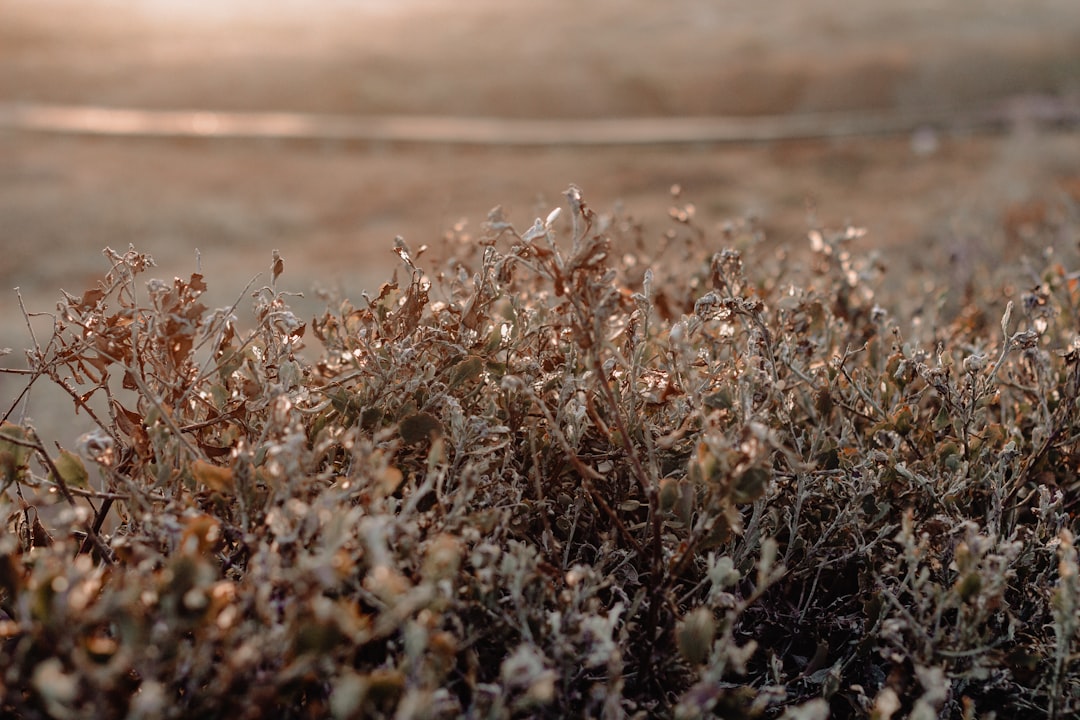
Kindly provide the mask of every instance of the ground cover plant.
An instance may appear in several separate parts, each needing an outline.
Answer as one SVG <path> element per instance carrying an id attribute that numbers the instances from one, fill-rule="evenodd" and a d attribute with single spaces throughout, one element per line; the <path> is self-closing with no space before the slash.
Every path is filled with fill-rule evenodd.
<path id="1" fill-rule="evenodd" d="M 776 251 L 751 221 L 706 231 L 678 194 L 661 250 L 631 217 L 595 214 L 572 186 L 565 207 L 521 230 L 495 209 L 477 237 L 458 229 L 432 250 L 395 243 L 402 270 L 375 295 L 353 301 L 326 293 L 327 312 L 306 321 L 290 310 L 283 257 L 230 308 L 206 308 L 203 276 L 156 280 L 149 255 L 105 249 L 109 271 L 81 296 L 63 294 L 45 338 L 32 330 L 25 387 L 55 382 L 97 427 L 68 449 L 46 441 L 11 403 L 0 432 L 4 533 L 0 538 L 0 706 L 7 717 L 449 718 L 560 717 L 890 718 L 1070 717 L 1080 709 L 1076 528 L 1080 385 L 1079 288 L 1068 247 L 1017 266 L 1004 283 L 975 283 L 950 312 L 960 290 L 880 297 L 881 261 L 853 250 L 863 231 L 811 229 L 806 257 Z"/>

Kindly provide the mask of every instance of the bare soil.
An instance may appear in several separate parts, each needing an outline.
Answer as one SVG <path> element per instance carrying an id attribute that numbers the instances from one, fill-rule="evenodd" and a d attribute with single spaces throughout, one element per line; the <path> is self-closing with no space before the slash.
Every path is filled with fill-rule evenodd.
<path id="1" fill-rule="evenodd" d="M 62 287 L 79 294 L 106 268 L 99 249 L 133 244 L 156 257 L 163 277 L 203 270 L 215 305 L 229 304 L 278 247 L 287 261 L 283 283 L 307 294 L 302 310 L 315 313 L 314 285 L 335 286 L 354 297 L 388 279 L 395 265 L 393 237 L 402 234 L 412 247 L 435 243 L 459 221 L 475 233 L 490 207 L 501 203 L 520 227 L 559 204 L 569 182 L 580 185 L 592 207 L 605 212 L 620 203 L 643 222 L 646 239 L 659 239 L 668 225 L 669 187 L 679 184 L 706 227 L 749 214 L 760 219 L 773 243 L 802 248 L 808 222 L 837 226 L 850 221 L 870 229 L 859 250 L 877 250 L 897 277 L 928 266 L 940 282 L 962 284 L 977 273 L 1018 259 L 1061 230 L 1080 202 L 1080 144 L 1075 133 L 1038 133 L 1022 127 L 1001 135 L 976 136 L 963 133 L 698 147 L 499 149 L 311 143 L 129 140 L 0 132 L 0 347 L 22 348 L 29 341 L 12 287 L 18 286 L 29 310 L 49 310 Z M 1080 15 L 1073 0 L 969 3 L 918 1 L 895 6 L 827 0 L 775 2 L 518 2 L 327 2 L 316 12 L 299 0 L 276 3 L 274 12 L 247 0 L 211 10 L 212 3 L 0 0 L 0 102 L 86 103 L 138 107 L 366 114 L 395 113 L 558 118 L 728 114 L 745 115 L 969 105 L 1030 92 L 1067 94 L 1080 88 Z M 22 385 L 0 375 L 3 409 Z M 21 364 L 17 353 L 0 362 Z"/>

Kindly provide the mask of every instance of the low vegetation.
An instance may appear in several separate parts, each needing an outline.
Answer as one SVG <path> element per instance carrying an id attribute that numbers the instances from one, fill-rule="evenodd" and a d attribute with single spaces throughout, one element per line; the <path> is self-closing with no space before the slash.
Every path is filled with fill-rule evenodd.
<path id="1" fill-rule="evenodd" d="M 882 263 L 854 251 L 862 231 L 811 229 L 808 252 L 778 253 L 749 221 L 706 230 L 678 195 L 661 250 L 627 216 L 598 216 L 571 187 L 565 208 L 521 231 L 495 209 L 476 238 L 455 231 L 431 251 L 397 242 L 399 277 L 356 302 L 328 295 L 325 314 L 306 321 L 291 311 L 277 252 L 265 287 L 250 286 L 234 307 L 207 309 L 203 277 L 146 280 L 155 263 L 145 253 L 106 251 L 108 274 L 81 296 L 64 295 L 52 317 L 52 336 L 31 339 L 25 387 L 55 382 L 97 427 L 70 449 L 45 441 L 12 403 L 0 432 L 0 502 L 7 531 L 0 536 L 0 714 L 21 718 L 452 718 L 569 717 L 880 718 L 1073 717 L 1080 709 L 1080 569 L 1075 549 L 1080 387 L 1077 274 L 1045 252 L 999 286 L 881 297 Z"/>

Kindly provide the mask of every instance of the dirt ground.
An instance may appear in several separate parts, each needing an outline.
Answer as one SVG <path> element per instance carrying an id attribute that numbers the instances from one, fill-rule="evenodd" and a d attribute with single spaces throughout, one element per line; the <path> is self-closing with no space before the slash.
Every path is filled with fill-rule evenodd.
<path id="1" fill-rule="evenodd" d="M 1053 229 L 1080 204 L 1080 140 L 1075 131 L 1040 131 L 1019 127 L 996 136 L 954 132 L 761 144 L 618 148 L 479 148 L 270 141 L 141 140 L 0 132 L 0 347 L 24 348 L 28 338 L 12 288 L 18 285 L 29 310 L 50 310 L 61 287 L 79 294 L 106 268 L 99 249 L 133 244 L 157 258 L 161 277 L 194 272 L 198 250 L 213 305 L 227 305 L 278 247 L 288 263 L 281 282 L 309 295 L 300 309 L 314 313 L 313 286 L 337 286 L 353 297 L 387 279 L 394 268 L 393 237 L 400 234 L 413 246 L 434 242 L 462 219 L 474 233 L 492 206 L 502 204 L 520 227 L 552 208 L 572 181 L 601 212 L 621 203 L 655 239 L 667 228 L 668 188 L 678 182 L 707 227 L 746 214 L 760 218 L 773 242 L 802 248 L 810 207 L 823 225 L 854 222 L 869 228 L 863 249 L 877 249 L 897 276 L 927 267 L 948 283 L 1016 259 L 1029 233 Z M 773 3 L 528 0 L 511 4 L 484 0 L 461 4 L 435 0 L 205 3 L 171 0 L 0 0 L 0 103 L 81 103 L 126 107 L 362 114 L 388 113 L 561 118 L 696 115 L 755 115 L 969 106 L 1034 92 L 1066 97 L 1080 90 L 1080 14 L 1074 0 L 966 3 L 921 0 L 897 4 L 788 0 Z M 0 402 L 5 410 L 22 384 L 0 375 Z M 18 352 L 0 362 L 21 365 Z"/>

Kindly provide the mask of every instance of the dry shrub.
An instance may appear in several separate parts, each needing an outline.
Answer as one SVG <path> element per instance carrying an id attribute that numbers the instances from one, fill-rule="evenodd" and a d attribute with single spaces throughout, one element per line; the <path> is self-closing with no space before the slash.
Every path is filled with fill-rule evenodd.
<path id="1" fill-rule="evenodd" d="M 646 253 L 641 226 L 622 216 L 597 216 L 571 187 L 566 219 L 554 212 L 521 233 L 496 209 L 477 238 L 451 232 L 431 274 L 400 239 L 401 277 L 357 303 L 330 297 L 326 314 L 305 324 L 278 287 L 284 261 L 274 254 L 270 284 L 254 292 L 253 331 L 240 331 L 235 307 L 211 310 L 200 303 L 204 279 L 142 280 L 154 262 L 136 251 L 106 252 L 111 268 L 99 285 L 58 305 L 51 336 L 28 351 L 27 387 L 45 379 L 61 386 L 98 425 L 72 450 L 46 446 L 29 423 L 6 423 L 0 433 L 5 533 L 0 540 L 0 689 L 3 714 L 14 717 L 786 717 L 1066 717 L 1080 709 L 1076 651 L 1080 581 L 1074 544 L 1080 366 L 1077 276 L 1050 262 L 1003 313 L 997 288 L 945 322 L 929 296 L 910 339 L 872 291 L 882 268 L 848 249 L 862 232 L 812 230 L 807 263 L 767 250 L 753 223 L 730 223 L 711 239 L 679 197 L 660 258 Z M 312 336 L 323 346 L 315 362 L 300 352 Z"/>

